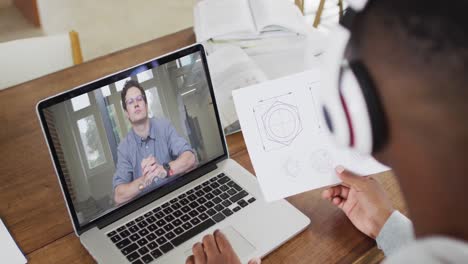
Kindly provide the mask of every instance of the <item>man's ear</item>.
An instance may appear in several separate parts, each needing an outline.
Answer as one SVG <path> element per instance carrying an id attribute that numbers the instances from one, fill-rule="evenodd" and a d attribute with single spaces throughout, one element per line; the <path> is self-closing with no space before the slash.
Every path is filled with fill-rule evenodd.
<path id="1" fill-rule="evenodd" d="M 127 119 L 129 119 L 129 115 L 127 111 L 128 110 L 124 110 L 124 113 Z"/>

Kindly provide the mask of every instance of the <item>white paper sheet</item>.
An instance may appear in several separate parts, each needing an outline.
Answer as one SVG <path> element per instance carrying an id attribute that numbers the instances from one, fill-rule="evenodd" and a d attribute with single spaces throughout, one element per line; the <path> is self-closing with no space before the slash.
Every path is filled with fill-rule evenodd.
<path id="1" fill-rule="evenodd" d="M 320 87 L 320 70 L 311 70 L 305 72 L 266 82 L 233 91 L 234 102 L 249 154 L 264 196 L 267 201 L 272 201 L 313 189 L 335 184 L 339 182 L 334 170 L 335 166 L 341 165 L 361 175 L 368 175 L 384 171 L 389 169 L 370 157 L 339 148 L 332 142 L 324 125 L 319 117 L 319 107 L 317 103 L 317 91 Z"/>
<path id="2" fill-rule="evenodd" d="M 237 131 L 241 128 L 238 126 L 233 126 L 238 120 L 232 97 L 232 92 L 233 90 L 245 87 L 268 80 L 266 76 L 249 56 L 239 47 L 226 45 L 212 53 L 208 56 L 208 60 L 212 82 L 222 125 L 228 135 L 234 131 L 227 131 L 228 126 Z"/>
<path id="3" fill-rule="evenodd" d="M 6 228 L 2 220 L 0 219 L 0 263 L 22 264 L 27 262 L 25 257 L 19 249 L 15 242 Z"/>

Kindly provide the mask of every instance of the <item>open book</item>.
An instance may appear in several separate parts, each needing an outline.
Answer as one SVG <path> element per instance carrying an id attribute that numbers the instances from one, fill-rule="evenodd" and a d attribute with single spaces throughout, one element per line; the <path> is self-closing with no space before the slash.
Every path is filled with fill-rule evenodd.
<path id="1" fill-rule="evenodd" d="M 241 88 L 262 82 L 267 80 L 266 75 L 246 53 L 240 47 L 227 45 L 208 55 L 208 61 L 219 113 L 222 125 L 226 135 L 231 134 L 240 130 L 238 118 L 236 113 L 232 96 L 232 91 Z"/>
<path id="2" fill-rule="evenodd" d="M 241 39 L 249 39 L 296 34 L 306 34 L 307 30 L 307 26 L 303 17 L 299 9 L 293 3 L 288 0 L 204 0 L 197 3 L 194 9 L 194 28 L 198 42 L 210 39 L 220 40 Z"/>

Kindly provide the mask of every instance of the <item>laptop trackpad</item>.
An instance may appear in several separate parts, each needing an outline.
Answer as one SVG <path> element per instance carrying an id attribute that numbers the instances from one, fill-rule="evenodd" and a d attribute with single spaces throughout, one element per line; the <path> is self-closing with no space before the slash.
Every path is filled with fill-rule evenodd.
<path id="1" fill-rule="evenodd" d="M 247 240 L 234 228 L 231 226 L 229 226 L 221 230 L 223 233 L 228 239 L 230 243 L 237 255 L 241 258 L 250 254 L 255 250 L 255 247 Z M 192 250 L 190 247 L 189 249 L 185 251 L 185 254 L 188 258 L 188 256 L 192 255 Z"/>

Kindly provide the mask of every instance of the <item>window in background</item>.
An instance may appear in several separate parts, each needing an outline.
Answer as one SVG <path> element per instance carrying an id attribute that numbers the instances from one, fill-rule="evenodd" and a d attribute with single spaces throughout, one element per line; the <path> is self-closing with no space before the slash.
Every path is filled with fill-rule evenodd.
<path id="1" fill-rule="evenodd" d="M 132 79 L 129 77 L 126 78 L 116 82 L 115 84 L 117 92 L 120 92 L 123 88 L 126 82 Z"/>
<path id="2" fill-rule="evenodd" d="M 113 134 L 117 142 L 117 144 L 119 144 L 121 139 L 122 139 L 122 133 L 120 129 L 120 124 L 119 124 L 117 115 L 116 110 L 113 104 L 107 106 L 107 110 L 111 121 L 113 132 Z"/>
<path id="3" fill-rule="evenodd" d="M 101 91 L 104 97 L 106 97 L 110 95 L 111 95 L 111 93 L 110 89 L 108 85 L 107 85 L 103 87 L 102 86 Z"/>
<path id="4" fill-rule="evenodd" d="M 74 111 L 76 112 L 77 111 L 87 107 L 90 105 L 90 102 L 88 94 L 84 94 L 82 95 L 81 95 L 71 99 L 73 110 Z"/>
<path id="5" fill-rule="evenodd" d="M 152 70 L 148 70 L 137 74 L 137 77 L 138 81 L 140 84 L 148 80 L 153 79 L 153 74 Z"/>
<path id="6" fill-rule="evenodd" d="M 89 169 L 93 169 L 102 164 L 106 163 L 106 158 L 104 154 L 102 143 L 100 138 L 95 119 L 93 115 L 90 115 L 86 117 L 78 120 L 77 123 L 80 134 L 81 140 L 86 156 L 88 164 Z"/>
<path id="7" fill-rule="evenodd" d="M 192 64 L 193 59 L 192 55 L 188 55 L 186 56 L 181 58 L 176 61 L 177 67 L 180 68 L 187 65 Z"/>
<path id="8" fill-rule="evenodd" d="M 155 87 L 145 90 L 145 91 L 148 103 L 148 114 L 150 118 L 155 117 L 160 118 L 164 116 L 161 104 L 161 100 L 160 98 L 156 87 Z"/>

